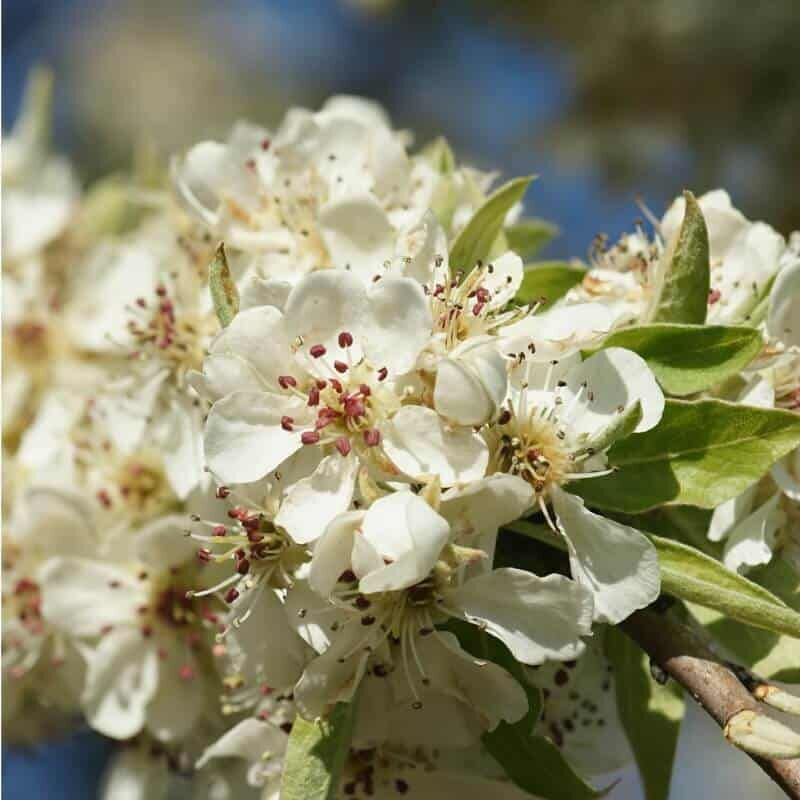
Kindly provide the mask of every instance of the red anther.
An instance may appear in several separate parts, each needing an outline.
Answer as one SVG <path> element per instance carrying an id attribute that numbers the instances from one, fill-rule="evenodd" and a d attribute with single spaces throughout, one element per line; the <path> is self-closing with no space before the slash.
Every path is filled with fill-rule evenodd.
<path id="1" fill-rule="evenodd" d="M 475 291 L 475 295 L 478 301 L 484 303 L 488 302 L 491 296 L 489 290 L 482 286 Z"/>
<path id="2" fill-rule="evenodd" d="M 257 716 L 259 720 L 265 721 L 268 720 L 270 715 L 268 711 L 266 710 L 262 710 L 261 712 L 260 710 Z"/>
<path id="3" fill-rule="evenodd" d="M 248 529 L 246 534 L 249 542 L 255 544 L 262 541 L 264 539 L 264 535 L 256 529 Z"/>
<path id="4" fill-rule="evenodd" d="M 268 138 L 264 138 L 261 142 L 261 146 L 260 144 L 262 150 L 266 151 L 270 148 L 271 142 L 272 141 Z"/>
<path id="5" fill-rule="evenodd" d="M 311 356 L 315 358 L 319 358 L 327 353 L 325 346 L 321 344 L 315 344 L 310 348 L 309 352 Z"/>
<path id="6" fill-rule="evenodd" d="M 101 489 L 96 494 L 98 501 L 106 508 L 111 507 L 112 501 L 109 493 L 106 489 Z"/>
<path id="7" fill-rule="evenodd" d="M 38 589 L 38 585 L 33 581 L 27 578 L 22 578 L 16 582 L 14 589 L 14 594 L 17 595 L 23 594 L 30 591 L 34 591 Z"/>
<path id="8" fill-rule="evenodd" d="M 238 562 L 236 566 L 236 571 L 241 575 L 245 575 L 249 572 L 250 568 L 250 561 L 246 558 L 241 558 Z"/>
<path id="9" fill-rule="evenodd" d="M 197 553 L 197 558 L 202 562 L 206 563 L 210 562 L 212 554 L 208 548 L 200 548 Z"/>
<path id="10" fill-rule="evenodd" d="M 244 163 L 246 168 L 250 170 L 255 170 L 256 166 L 256 162 L 254 158 L 247 158 Z"/>
<path id="11" fill-rule="evenodd" d="M 148 625 L 144 625 L 141 629 L 141 634 L 142 632 L 143 637 L 148 638 L 152 636 L 153 630 L 152 626 Z"/>
<path id="12" fill-rule="evenodd" d="M 244 549 L 242 548 L 238 548 L 235 552 L 234 554 L 236 559 L 240 559 L 245 557 L 246 553 Z"/>
<path id="13" fill-rule="evenodd" d="M 716 303 L 720 300 L 721 296 L 721 291 L 718 289 L 710 289 L 708 297 L 708 304 L 712 305 Z"/>
<path id="14" fill-rule="evenodd" d="M 227 511 L 228 517 L 241 521 L 248 517 L 247 510 L 241 507 L 237 507 Z"/>
<path id="15" fill-rule="evenodd" d="M 315 425 L 315 429 L 318 430 L 335 421 L 340 415 L 335 409 L 326 406 L 319 410 Z"/>
<path id="16" fill-rule="evenodd" d="M 239 596 L 239 591 L 235 587 L 231 587 L 226 593 L 224 597 L 225 602 L 230 604 L 234 602 Z"/>
<path id="17" fill-rule="evenodd" d="M 480 315 L 480 314 L 485 306 L 485 302 L 477 302 L 473 308 L 473 314 L 476 316 Z"/>
<path id="18" fill-rule="evenodd" d="M 219 486 L 216 491 L 216 498 L 221 499 L 227 498 L 230 494 L 230 489 L 224 486 Z"/>
<path id="19" fill-rule="evenodd" d="M 321 435 L 316 431 L 304 431 L 301 436 L 301 440 L 302 444 L 307 445 L 311 445 L 316 444 L 320 441 Z"/>
<path id="20" fill-rule="evenodd" d="M 445 286 L 442 284 L 436 284 L 435 287 L 433 294 L 435 296 L 437 296 L 445 291 Z"/>
<path id="21" fill-rule="evenodd" d="M 307 406 L 314 407 L 318 405 L 320 401 L 320 390 L 315 386 L 309 390 L 308 395 L 308 399 Z"/>
<path id="22" fill-rule="evenodd" d="M 351 443 L 347 437 L 340 437 L 334 442 L 335 446 L 339 453 L 343 456 L 347 456 L 351 451 Z"/>
<path id="23" fill-rule="evenodd" d="M 361 396 L 357 395 L 346 395 L 343 399 L 344 412 L 347 417 L 353 418 L 357 418 L 365 415 L 366 411 L 366 406 Z"/>
<path id="24" fill-rule="evenodd" d="M 377 375 L 379 381 L 383 381 L 388 375 L 388 369 L 387 367 L 383 367 L 378 371 Z"/>
<path id="25" fill-rule="evenodd" d="M 292 417 L 284 415 L 281 419 L 281 426 L 283 430 L 288 431 L 293 431 L 293 423 L 294 421 Z"/>
<path id="26" fill-rule="evenodd" d="M 363 435 L 365 443 L 368 447 L 373 447 L 379 445 L 381 440 L 381 434 L 379 430 L 375 428 L 365 430 Z"/>
<path id="27" fill-rule="evenodd" d="M 362 383 L 359 388 L 360 394 L 365 398 L 371 396 L 371 391 L 370 387 L 366 384 Z"/>
<path id="28" fill-rule="evenodd" d="M 174 308 L 172 301 L 168 299 L 160 301 L 159 310 L 163 313 L 172 315 Z"/>
<path id="29" fill-rule="evenodd" d="M 499 416 L 498 421 L 499 425 L 504 425 L 508 423 L 511 419 L 511 412 L 507 409 L 503 409 Z"/>
<path id="30" fill-rule="evenodd" d="M 323 379 L 318 379 L 315 384 L 317 389 L 321 391 L 325 389 L 327 385 L 327 381 Z"/>
<path id="31" fill-rule="evenodd" d="M 339 374 L 346 372 L 348 369 L 348 365 L 344 362 L 337 360 L 334 363 L 334 367 Z"/>
<path id="32" fill-rule="evenodd" d="M 241 520 L 241 523 L 245 530 L 249 532 L 258 530 L 260 526 L 260 518 L 257 514 L 253 516 L 247 517 Z"/>
<path id="33" fill-rule="evenodd" d="M 341 393 L 343 391 L 343 387 L 340 381 L 335 378 L 331 378 L 330 383 L 331 385 L 337 393 Z"/>
<path id="34" fill-rule="evenodd" d="M 145 298 L 141 297 L 138 297 L 135 302 L 138 307 L 142 308 L 146 308 L 147 304 Z"/>
<path id="35" fill-rule="evenodd" d="M 156 288 L 156 294 L 160 297 L 165 297 L 167 293 L 166 287 L 162 284 L 159 284 Z"/>
<path id="36" fill-rule="evenodd" d="M 296 379 L 290 375 L 280 375 L 278 379 L 279 386 L 284 389 L 291 387 L 296 387 L 297 383 Z"/>
<path id="37" fill-rule="evenodd" d="M 338 339 L 338 343 L 340 348 L 344 348 L 348 347 L 352 345 L 354 340 L 352 334 L 348 332 L 344 331 L 339 334 Z"/>
<path id="38" fill-rule="evenodd" d="M 180 667 L 179 672 L 179 677 L 184 681 L 188 681 L 193 680 L 195 676 L 195 672 L 193 667 L 189 664 L 185 664 Z"/>
<path id="39" fill-rule="evenodd" d="M 222 537 L 227 534 L 227 530 L 225 526 L 220 524 L 213 527 L 212 532 L 213 535 Z"/>

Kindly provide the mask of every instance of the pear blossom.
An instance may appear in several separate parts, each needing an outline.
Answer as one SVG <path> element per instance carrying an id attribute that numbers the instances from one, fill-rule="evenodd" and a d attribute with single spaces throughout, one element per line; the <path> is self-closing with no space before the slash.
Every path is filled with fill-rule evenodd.
<path id="1" fill-rule="evenodd" d="M 42 614 L 49 624 L 83 646 L 87 662 L 87 672 L 80 703 L 93 728 L 116 739 L 126 739 L 145 729 L 159 741 L 179 741 L 203 715 L 208 695 L 214 691 L 215 677 L 205 664 L 219 621 L 213 600 L 194 601 L 189 593 L 196 580 L 197 562 L 192 544 L 186 537 L 176 536 L 176 521 L 167 517 L 142 530 L 135 540 L 137 560 L 117 564 L 91 557 L 72 555 L 53 558 L 45 566 L 42 577 Z"/>
<path id="2" fill-rule="evenodd" d="M 622 435 L 649 430 L 659 422 L 664 406 L 664 396 L 647 364 L 638 354 L 619 348 L 605 348 L 583 361 L 576 351 L 560 360 L 538 361 L 540 350 L 538 339 L 533 350 L 523 348 L 508 402 L 496 423 L 485 431 L 492 455 L 489 470 L 520 476 L 528 485 L 527 508 L 541 511 L 550 527 L 567 542 L 573 577 L 593 593 L 595 619 L 615 624 L 658 597 L 660 582 L 657 554 L 649 541 L 641 532 L 589 511 L 580 498 L 568 492 L 570 482 L 607 474 L 604 452 Z"/>
<path id="3" fill-rule="evenodd" d="M 781 552 L 796 568 L 800 568 L 800 535 L 797 530 L 800 519 L 800 449 L 795 449 L 772 466 L 769 474 L 746 489 L 743 493 L 720 505 L 713 512 L 708 531 L 709 540 L 723 542 L 723 561 L 730 569 L 742 571 L 770 562 L 774 552 Z M 772 288 L 764 327 L 767 342 L 761 354 L 746 372 L 747 383 L 736 398 L 737 402 L 764 408 L 781 408 L 793 411 L 800 409 L 800 344 L 795 331 L 800 325 L 800 260 L 794 256 L 787 259 Z"/>
<path id="4" fill-rule="evenodd" d="M 181 202 L 205 227 L 234 250 L 248 255 L 244 289 L 266 278 L 292 283 L 314 269 L 331 266 L 369 275 L 376 266 L 395 256 L 398 235 L 413 228 L 432 207 L 446 221 L 453 236 L 483 201 L 493 176 L 468 169 L 441 170 L 433 150 L 410 155 L 410 137 L 405 132 L 393 130 L 383 109 L 371 101 L 343 95 L 331 98 L 316 112 L 300 108 L 291 109 L 274 133 L 248 122 L 237 123 L 227 142 L 200 142 L 172 164 L 173 184 Z"/>
<path id="5" fill-rule="evenodd" d="M 698 197 L 698 204 L 705 220 L 709 238 L 710 273 L 707 324 L 739 324 L 749 320 L 749 315 L 765 294 L 788 252 L 784 238 L 765 222 L 751 222 L 733 205 L 727 192 L 718 188 Z M 646 323 L 651 317 L 661 274 L 672 254 L 671 244 L 676 241 L 685 212 L 685 199 L 679 196 L 670 206 L 660 221 L 652 220 L 657 233 L 651 241 L 640 227 L 634 233 L 625 235 L 609 249 L 603 239 L 599 240 L 590 267 L 582 281 L 558 302 L 560 306 L 594 301 L 606 305 L 612 314 L 614 328 L 633 323 Z"/>
<path id="6" fill-rule="evenodd" d="M 450 424 L 431 408 L 412 404 L 401 380 L 412 369 L 431 334 L 430 307 L 421 286 L 409 278 L 385 278 L 367 287 L 346 271 L 322 271 L 306 277 L 293 288 L 282 312 L 271 305 L 242 310 L 211 344 L 210 353 L 194 383 L 199 392 L 213 402 L 205 428 L 205 458 L 212 473 L 224 484 L 250 483 L 277 472 L 290 457 L 306 447 L 311 453 L 308 476 L 290 488 L 275 519 L 299 544 L 315 540 L 334 516 L 349 509 L 360 468 L 386 478 L 437 474 L 445 486 L 482 477 L 488 457 L 484 443 L 471 428 Z"/>
<path id="7" fill-rule="evenodd" d="M 588 634 L 592 610 L 591 595 L 578 584 L 556 574 L 542 578 L 514 568 L 491 570 L 484 551 L 477 547 L 481 535 L 496 533 L 496 527 L 517 517 L 524 510 L 527 494 L 523 481 L 510 475 L 486 479 L 481 492 L 466 494 L 457 488 L 442 494 L 438 513 L 421 496 L 402 490 L 378 499 L 365 511 L 348 512 L 333 520 L 315 546 L 308 577 L 308 590 L 299 585 L 289 591 L 288 608 L 297 609 L 298 629 L 320 655 L 306 667 L 294 691 L 299 712 L 310 719 L 322 715 L 330 704 L 350 698 L 361 680 L 369 676 L 373 689 L 365 688 L 360 707 L 366 719 L 375 717 L 364 700 L 376 691 L 376 680 L 393 699 L 389 706 L 424 709 L 427 694 L 445 694 L 472 709 L 484 728 L 492 729 L 502 718 L 513 722 L 525 713 L 526 702 L 522 690 L 499 666 L 474 659 L 460 648 L 454 636 L 436 628 L 449 618 L 464 619 L 502 640 L 517 659 L 529 664 L 575 657 L 584 648 L 580 636 Z M 462 521 L 469 516 L 464 503 L 482 504 L 494 527 L 469 530 L 456 526 L 461 535 L 454 538 L 448 515 Z M 316 602 L 308 597 L 309 589 L 319 595 Z"/>

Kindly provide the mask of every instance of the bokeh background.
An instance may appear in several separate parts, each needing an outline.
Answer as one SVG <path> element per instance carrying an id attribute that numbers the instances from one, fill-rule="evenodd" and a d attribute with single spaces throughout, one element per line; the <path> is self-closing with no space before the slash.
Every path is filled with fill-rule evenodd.
<path id="1" fill-rule="evenodd" d="M 379 99 L 389 110 L 395 124 L 416 130 L 419 144 L 441 133 L 450 140 L 461 158 L 509 175 L 535 173 L 541 177 L 528 193 L 527 212 L 556 221 L 563 231 L 546 252 L 547 257 L 584 257 L 597 233 L 616 236 L 640 216 L 639 200 L 659 215 L 667 201 L 686 186 L 698 193 L 724 184 L 747 216 L 766 219 L 785 233 L 800 226 L 800 13 L 796 0 L 556 0 L 30 0 L 4 0 L 2 14 L 2 124 L 7 130 L 17 113 L 26 74 L 34 64 L 45 63 L 56 71 L 56 146 L 74 160 L 84 181 L 129 164 L 134 144 L 148 139 L 165 155 L 203 138 L 224 135 L 234 119 L 244 116 L 268 125 L 277 121 L 289 104 L 315 106 L 331 93 L 356 93 Z M 109 747 L 86 734 L 39 750 L 3 754 L 3 782 L 9 797 L 92 798 Z M 769 787 L 735 754 L 702 748 L 703 724 L 696 721 L 678 749 L 683 765 L 673 787 L 673 797 L 766 797 Z M 635 778 L 627 776 L 612 798 L 638 798 Z"/>

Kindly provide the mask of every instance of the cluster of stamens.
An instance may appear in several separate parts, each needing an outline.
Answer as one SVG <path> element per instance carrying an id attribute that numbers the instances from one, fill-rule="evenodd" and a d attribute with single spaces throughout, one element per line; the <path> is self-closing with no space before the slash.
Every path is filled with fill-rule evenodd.
<path id="1" fill-rule="evenodd" d="M 311 425 L 305 425 L 300 438 L 304 445 L 331 445 L 343 456 L 347 456 L 354 448 L 363 453 L 381 445 L 382 437 L 378 424 L 394 408 L 387 393 L 379 386 L 388 376 L 388 368 L 372 369 L 363 358 L 355 362 L 351 355 L 353 335 L 343 330 L 338 337 L 338 345 L 344 352 L 346 360 L 336 359 L 331 362 L 327 357 L 327 348 L 321 344 L 315 344 L 308 348 L 308 354 L 324 366 L 330 376 L 306 381 L 304 388 L 292 374 L 278 376 L 279 387 L 302 399 L 308 407 L 314 410 L 316 416 Z M 280 422 L 283 429 L 290 432 L 298 429 L 298 423 L 290 416 L 284 416 Z"/>
<path id="2" fill-rule="evenodd" d="M 206 340 L 213 333 L 212 318 L 185 311 L 177 314 L 175 302 L 169 295 L 167 288 L 162 284 L 155 289 L 155 297 L 149 300 L 144 297 L 137 298 L 134 305 L 129 307 L 131 317 L 126 324 L 134 343 L 128 357 L 135 360 L 146 360 L 155 359 L 171 368 L 180 382 L 190 369 L 200 369 L 204 357 Z"/>
<path id="3" fill-rule="evenodd" d="M 478 261 L 475 267 L 466 276 L 460 271 L 446 278 L 445 283 L 436 283 L 432 288 L 424 287 L 430 299 L 435 332 L 445 334 L 445 350 L 451 350 L 471 335 L 478 333 L 492 333 L 521 319 L 533 311 L 526 305 L 505 310 L 499 310 L 489 305 L 492 298 L 492 291 L 484 285 L 488 276 L 494 274 L 494 265 Z M 437 260 L 437 267 L 441 267 L 442 261 L 441 256 Z M 509 275 L 506 280 L 511 283 L 512 279 Z"/>

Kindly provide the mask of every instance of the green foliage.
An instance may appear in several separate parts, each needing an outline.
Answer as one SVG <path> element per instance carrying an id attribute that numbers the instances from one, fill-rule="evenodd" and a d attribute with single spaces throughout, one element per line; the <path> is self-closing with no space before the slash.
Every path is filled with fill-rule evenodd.
<path id="1" fill-rule="evenodd" d="M 759 352 L 762 346 L 762 336 L 756 329 L 749 327 L 737 327 L 667 324 L 653 324 L 626 328 L 611 334 L 603 343 L 603 347 L 622 347 L 636 352 L 647 362 L 665 392 L 672 395 L 684 396 L 707 390 L 739 373 Z"/>
<path id="2" fill-rule="evenodd" d="M 668 400 L 660 423 L 653 430 L 634 434 L 615 444 L 608 452 L 609 463 L 617 468 L 613 474 L 582 481 L 573 489 L 595 508 L 626 513 L 640 513 L 664 504 L 686 504 L 710 509 L 736 496 L 766 473 L 774 463 L 800 444 L 800 415 L 785 411 L 738 405 L 719 400 L 686 401 Z"/>
<path id="3" fill-rule="evenodd" d="M 710 283 L 709 245 L 707 228 L 700 207 L 691 192 L 685 191 L 686 211 L 677 239 L 664 254 L 660 266 L 659 284 L 652 307 L 651 322 L 691 323 L 700 324 L 705 323 Z"/>
<path id="4" fill-rule="evenodd" d="M 662 685 L 653 680 L 650 672 L 649 659 L 630 638 L 614 627 L 608 627 L 605 637 L 606 655 L 613 667 L 617 687 L 616 698 L 620 720 L 626 733 L 639 769 L 647 800 L 667 800 L 678 736 L 684 709 L 684 701 L 673 683 Z"/>
<path id="5" fill-rule="evenodd" d="M 568 262 L 550 261 L 526 265 L 522 283 L 515 297 L 515 302 L 521 304 L 542 302 L 542 309 L 548 308 L 567 293 L 572 287 L 581 281 L 586 271 L 578 262 Z"/>
<path id="6" fill-rule="evenodd" d="M 502 186 L 492 193 L 475 213 L 456 238 L 451 247 L 449 257 L 451 269 L 468 271 L 472 269 L 478 261 L 488 259 L 493 253 L 493 249 L 496 241 L 503 231 L 503 226 L 507 213 L 516 203 L 520 202 L 533 178 L 532 176 L 515 178 Z"/>
<path id="7" fill-rule="evenodd" d="M 356 711 L 356 701 L 348 703 L 338 703 L 326 717 L 310 722 L 298 716 L 293 725 L 287 747 L 280 792 L 280 800 L 332 800 L 337 796 L 340 776 L 349 753 Z"/>
<path id="8" fill-rule="evenodd" d="M 226 327 L 238 312 L 239 306 L 238 290 L 231 276 L 223 244 L 220 244 L 209 267 L 209 284 L 215 312 L 222 326 Z"/>
<path id="9" fill-rule="evenodd" d="M 507 227 L 505 231 L 508 247 L 526 260 L 534 256 L 554 238 L 558 235 L 559 231 L 557 226 L 545 220 L 537 218 L 527 218 Z"/>
<path id="10" fill-rule="evenodd" d="M 752 626 L 800 638 L 800 615 L 770 591 L 745 577 L 727 569 L 718 561 L 687 545 L 660 537 L 650 536 L 658 552 L 662 578 L 662 591 L 721 612 L 727 616 Z"/>

